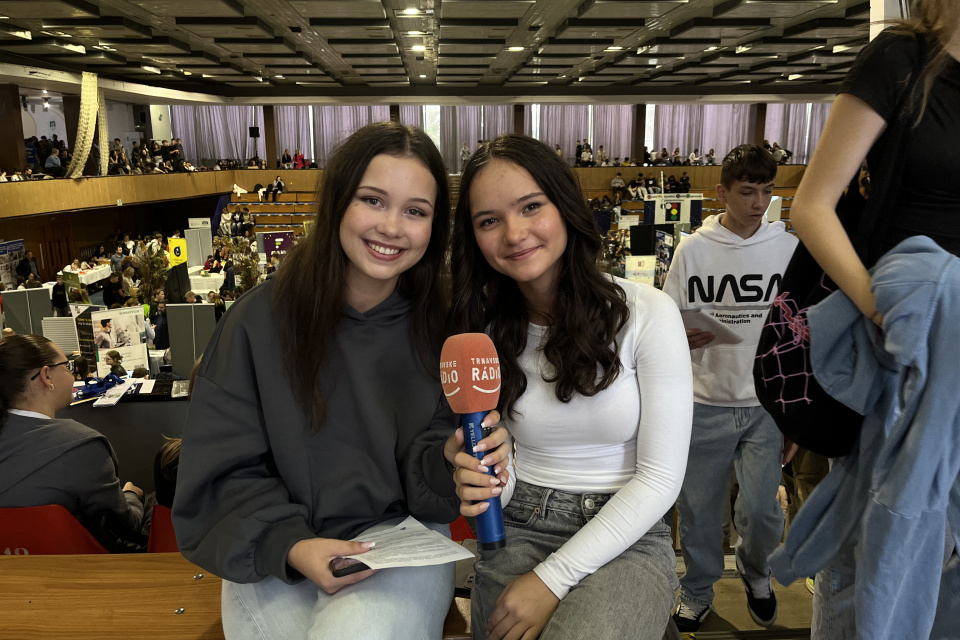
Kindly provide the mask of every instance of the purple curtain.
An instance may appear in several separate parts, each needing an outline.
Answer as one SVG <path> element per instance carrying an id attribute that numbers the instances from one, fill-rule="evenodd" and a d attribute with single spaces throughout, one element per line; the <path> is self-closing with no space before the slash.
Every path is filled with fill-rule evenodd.
<path id="1" fill-rule="evenodd" d="M 775 103 L 767 105 L 767 111 L 764 137 L 772 143 L 778 143 L 780 147 L 790 150 L 793 154 L 790 163 L 806 164 L 812 156 L 832 107 L 831 103 Z"/>
<path id="2" fill-rule="evenodd" d="M 313 144 L 310 133 L 310 107 L 302 104 L 297 106 L 274 106 L 276 130 L 276 147 L 278 155 L 282 156 L 284 149 L 289 149 L 291 156 L 295 155 L 297 150 L 301 151 L 307 160 L 312 159 L 313 153 L 312 148 Z"/>
<path id="3" fill-rule="evenodd" d="M 523 134 L 529 137 L 533 137 L 533 110 L 532 105 L 524 105 L 524 129 Z"/>
<path id="4" fill-rule="evenodd" d="M 420 105 L 400 105 L 400 122 L 405 125 L 412 126 L 423 129 L 423 107 Z"/>
<path id="5" fill-rule="evenodd" d="M 440 115 L 440 150 L 447 172 L 454 173 L 458 171 L 460 166 L 460 150 L 461 146 L 464 141 L 473 152 L 477 149 L 477 141 L 482 137 L 480 118 L 481 114 L 481 106 L 441 106 Z"/>
<path id="6" fill-rule="evenodd" d="M 608 158 L 611 162 L 617 157 L 622 158 L 630 155 L 634 133 L 635 117 L 635 105 L 594 105 L 593 110 L 593 128 L 590 140 L 595 156 L 601 145 L 603 146 Z"/>
<path id="7" fill-rule="evenodd" d="M 357 130 L 371 123 L 389 120 L 389 105 L 361 106 L 339 106 L 323 105 L 314 107 L 314 147 L 315 161 L 318 167 L 323 167 L 336 147 Z"/>
<path id="8" fill-rule="evenodd" d="M 724 104 L 696 105 L 682 104 L 680 105 L 656 105 L 654 132 L 654 146 L 649 150 L 659 152 L 664 146 L 670 154 L 678 146 L 684 160 L 696 149 L 701 156 L 712 148 L 720 159 L 736 146 L 750 142 L 750 104 Z"/>
<path id="9" fill-rule="evenodd" d="M 171 126 L 177 132 L 175 137 L 182 137 L 186 156 L 194 158 L 201 164 L 209 166 L 221 159 L 232 159 L 245 161 L 256 155 L 262 158 L 265 152 L 264 138 L 249 138 L 248 127 L 257 126 L 263 131 L 263 112 L 261 106 L 193 105 L 173 105 L 171 109 Z"/>
<path id="10" fill-rule="evenodd" d="M 506 133 L 512 133 L 514 129 L 513 114 L 513 105 L 482 105 L 482 112 L 483 121 L 482 134 L 482 139 L 487 140 L 493 140 L 499 136 Z"/>
<path id="11" fill-rule="evenodd" d="M 574 164 L 576 141 L 589 135 L 588 128 L 588 105 L 565 105 L 543 104 L 540 108 L 540 118 L 539 139 L 552 149 L 558 143 L 563 151 L 563 156 L 570 166 Z M 592 147 L 594 141 L 590 141 Z"/>

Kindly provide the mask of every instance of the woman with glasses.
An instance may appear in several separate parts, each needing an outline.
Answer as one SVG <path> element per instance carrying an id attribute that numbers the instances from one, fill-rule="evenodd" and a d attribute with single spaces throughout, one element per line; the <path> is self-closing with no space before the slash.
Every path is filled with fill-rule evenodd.
<path id="1" fill-rule="evenodd" d="M 68 406 L 73 400 L 73 366 L 59 346 L 44 337 L 33 335 L 16 335 L 0 341 L 0 508 L 36 506 L 58 504 L 66 508 L 109 548 L 119 548 L 102 537 L 104 522 L 121 541 L 137 539 L 144 521 L 143 491 L 131 483 L 122 484 L 118 477 L 118 462 L 110 443 L 102 434 L 73 420 L 56 418 L 56 412 Z"/>

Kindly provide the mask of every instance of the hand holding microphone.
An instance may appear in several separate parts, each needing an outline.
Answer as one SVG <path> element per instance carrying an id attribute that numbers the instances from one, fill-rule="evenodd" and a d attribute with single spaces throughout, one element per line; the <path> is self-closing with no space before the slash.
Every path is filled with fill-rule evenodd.
<path id="1" fill-rule="evenodd" d="M 465 504 L 460 511 L 466 515 L 476 515 L 477 523 L 478 548 L 482 550 L 495 550 L 504 546 L 505 534 L 499 494 L 502 487 L 497 475 L 496 458 L 505 455 L 500 449 L 506 438 L 505 430 L 501 429 L 484 439 L 482 422 L 498 403 L 501 377 L 498 356 L 490 338 L 483 333 L 452 335 L 443 345 L 440 366 L 441 380 L 444 392 L 453 411 L 461 415 L 462 437 L 465 451 L 482 464 L 488 457 L 485 474 L 472 470 L 476 463 L 471 460 L 469 465 L 459 463 L 455 476 L 461 500 L 479 499 L 472 509 Z M 489 448 L 495 448 L 498 452 L 488 454 Z M 505 458 L 500 465 L 505 466 Z M 491 497 L 483 499 L 484 494 Z"/>

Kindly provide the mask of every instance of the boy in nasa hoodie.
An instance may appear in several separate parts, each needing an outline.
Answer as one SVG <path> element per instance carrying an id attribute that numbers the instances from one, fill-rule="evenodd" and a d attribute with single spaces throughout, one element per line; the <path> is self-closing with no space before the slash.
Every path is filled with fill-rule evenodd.
<path id="1" fill-rule="evenodd" d="M 753 619 L 763 627 L 774 624 L 778 607 L 771 585 L 767 558 L 779 545 L 784 523 L 777 497 L 783 459 L 793 452 L 756 396 L 752 372 L 760 333 L 798 240 L 786 232 L 784 222 L 767 223 L 764 215 L 771 201 L 777 167 L 768 151 L 757 145 L 741 145 L 730 152 L 724 160 L 717 195 L 726 212 L 706 219 L 701 229 L 678 245 L 664 288 L 683 311 L 697 309 L 714 317 L 740 339 L 717 340 L 713 333 L 688 329 L 694 373 L 694 413 L 692 437 L 686 472 L 678 503 L 682 549 L 686 566 L 674 619 L 681 632 L 697 631 L 713 604 L 713 586 L 723 573 L 722 520 L 731 465 L 735 468 L 740 487 L 735 507 L 736 564 L 747 593 L 748 609 Z"/>

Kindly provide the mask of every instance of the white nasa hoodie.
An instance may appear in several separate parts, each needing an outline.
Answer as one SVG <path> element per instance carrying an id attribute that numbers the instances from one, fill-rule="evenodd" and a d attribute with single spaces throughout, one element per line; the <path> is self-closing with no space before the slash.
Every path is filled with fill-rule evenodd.
<path id="1" fill-rule="evenodd" d="M 750 238 L 742 238 L 720 224 L 722 215 L 708 217 L 700 229 L 680 243 L 674 255 L 664 288 L 665 292 L 673 298 L 681 310 L 699 308 L 708 313 L 744 338 L 739 344 L 711 344 L 692 353 L 695 401 L 706 405 L 740 407 L 759 406 L 752 373 L 759 338 L 770 308 L 778 293 L 783 274 L 798 243 L 797 238 L 786 232 L 784 222 L 763 223 Z"/>

